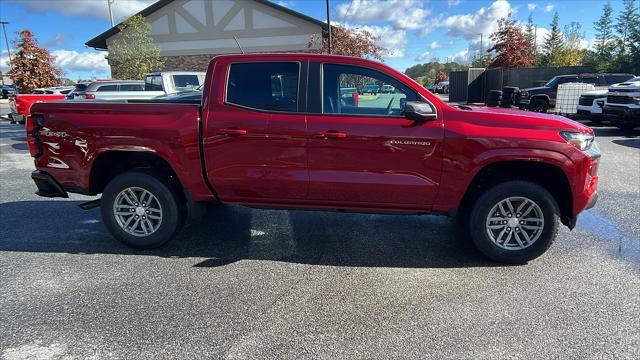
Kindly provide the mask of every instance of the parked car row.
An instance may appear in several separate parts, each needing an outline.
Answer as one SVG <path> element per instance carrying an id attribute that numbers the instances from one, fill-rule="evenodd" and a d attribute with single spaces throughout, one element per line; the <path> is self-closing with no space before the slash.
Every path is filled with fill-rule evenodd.
<path id="1" fill-rule="evenodd" d="M 515 93 L 514 101 L 514 105 L 523 110 L 539 112 L 546 112 L 551 108 L 555 107 L 558 90 L 558 85 L 565 83 L 586 83 L 601 87 L 608 86 L 626 81 L 634 77 L 634 74 L 610 74 L 590 74 L 562 75 L 556 76 L 547 82 L 544 86 L 521 89 Z"/>
<path id="2" fill-rule="evenodd" d="M 640 77 L 636 77 L 620 83 L 612 85 L 606 90 L 596 91 L 583 93 L 580 97 L 578 107 L 578 116 L 595 122 L 599 122 L 605 120 L 622 129 L 631 129 L 640 126 Z"/>
<path id="3" fill-rule="evenodd" d="M 140 80 L 101 80 L 80 82 L 73 87 L 58 87 L 34 90 L 31 94 L 19 94 L 11 98 L 10 103 L 11 114 L 8 115 L 13 122 L 24 123 L 27 116 L 29 116 L 31 107 L 34 103 L 64 100 L 74 100 L 78 101 L 91 100 L 139 100 L 156 98 L 188 91 L 197 91 L 204 82 L 205 72 L 193 72 L 172 71 L 168 72 L 155 72 L 147 74 L 144 81 Z"/>

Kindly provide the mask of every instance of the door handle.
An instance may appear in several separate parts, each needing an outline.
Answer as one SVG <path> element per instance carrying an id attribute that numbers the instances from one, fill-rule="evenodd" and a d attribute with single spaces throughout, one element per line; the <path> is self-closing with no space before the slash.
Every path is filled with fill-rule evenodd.
<path id="1" fill-rule="evenodd" d="M 347 134 L 343 132 L 341 132 L 330 130 L 331 131 L 326 131 L 321 133 L 322 136 L 326 138 L 337 139 L 342 139 L 347 137 Z"/>
<path id="2" fill-rule="evenodd" d="M 247 131 L 243 129 L 231 129 L 227 128 L 229 129 L 221 129 L 217 132 L 220 134 L 231 135 L 246 135 L 247 133 Z"/>

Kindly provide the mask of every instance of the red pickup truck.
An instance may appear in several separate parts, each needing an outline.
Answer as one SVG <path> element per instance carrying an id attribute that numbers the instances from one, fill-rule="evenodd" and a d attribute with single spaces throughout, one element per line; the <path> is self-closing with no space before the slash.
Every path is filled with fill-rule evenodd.
<path id="1" fill-rule="evenodd" d="M 357 58 L 307 54 L 248 54 L 217 56 L 210 61 L 200 105 L 179 102 L 138 101 L 35 104 L 27 122 L 28 144 L 37 169 L 31 174 L 41 196 L 66 197 L 68 192 L 92 195 L 102 194 L 102 199 L 83 205 L 90 208 L 100 201 L 103 221 L 114 237 L 135 248 L 154 248 L 175 237 L 190 212 L 197 212 L 206 201 L 261 207 L 417 214 L 433 213 L 464 216 L 475 245 L 487 256 L 497 261 L 521 263 L 540 256 L 553 242 L 560 222 L 573 229 L 578 215 L 596 201 L 597 172 L 600 153 L 591 129 L 560 116 L 484 107 L 448 105 L 408 77 L 380 63 Z M 360 95 L 357 103 L 344 100 L 342 88 L 356 88 L 373 83 L 393 88 L 393 92 Z"/>
<path id="2" fill-rule="evenodd" d="M 9 105 L 11 110 L 10 117 L 12 122 L 25 123 L 26 119 L 30 114 L 30 111 L 33 104 L 43 102 L 51 102 L 65 99 L 66 94 L 19 94 L 10 99 Z"/>

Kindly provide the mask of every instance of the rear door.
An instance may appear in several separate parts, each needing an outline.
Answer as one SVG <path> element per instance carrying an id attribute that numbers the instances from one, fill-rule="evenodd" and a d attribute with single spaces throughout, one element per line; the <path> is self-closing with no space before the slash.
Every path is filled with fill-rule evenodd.
<path id="1" fill-rule="evenodd" d="M 215 67 L 214 79 L 227 79 L 221 82 L 215 81 L 209 95 L 211 99 L 205 98 L 205 107 L 203 111 L 205 129 L 203 139 L 207 175 L 221 199 L 227 201 L 261 203 L 306 199 L 309 181 L 307 168 L 306 147 L 307 142 L 305 116 L 300 110 L 304 109 L 306 96 L 306 62 L 280 60 L 262 61 L 257 57 L 252 61 L 248 59 L 230 64 L 227 59 L 219 59 Z"/>
<path id="2" fill-rule="evenodd" d="M 307 118 L 310 139 L 308 149 L 310 185 L 308 199 L 364 207 L 402 207 L 403 203 L 409 207 L 416 206 L 426 208 L 435 201 L 441 170 L 441 150 L 444 133 L 442 117 L 423 123 L 418 123 L 405 119 L 402 112 L 406 101 L 427 101 L 409 86 L 381 71 L 347 64 L 322 64 L 310 62 L 309 96 L 310 112 Z M 388 90 L 388 93 L 360 94 L 357 103 L 346 101 L 340 95 L 342 88 L 362 87 L 372 83 Z M 431 104 L 432 111 L 437 112 L 436 108 Z M 311 103 L 316 99 L 320 99 L 319 103 Z"/>

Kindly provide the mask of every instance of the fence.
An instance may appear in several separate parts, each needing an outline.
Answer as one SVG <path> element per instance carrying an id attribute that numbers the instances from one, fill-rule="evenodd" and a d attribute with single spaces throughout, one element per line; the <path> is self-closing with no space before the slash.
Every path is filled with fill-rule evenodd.
<path id="1" fill-rule="evenodd" d="M 493 90 L 500 90 L 505 86 L 513 86 L 521 88 L 533 87 L 541 82 L 545 82 L 557 75 L 562 75 L 588 73 L 594 72 L 592 66 L 569 66 L 567 67 L 549 67 L 504 69 L 500 68 L 486 69 L 471 68 L 465 71 L 458 71 L 449 73 L 449 100 L 453 102 L 486 102 L 490 91 Z"/>

